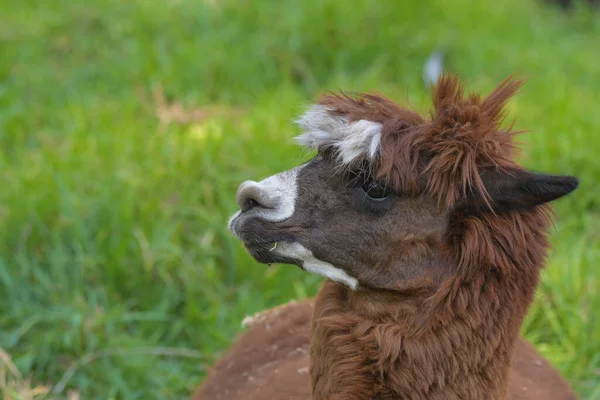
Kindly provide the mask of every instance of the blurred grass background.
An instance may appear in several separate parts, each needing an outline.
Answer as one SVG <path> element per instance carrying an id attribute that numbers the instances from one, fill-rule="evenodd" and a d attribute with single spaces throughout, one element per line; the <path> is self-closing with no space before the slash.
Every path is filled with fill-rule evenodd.
<path id="1" fill-rule="evenodd" d="M 290 121 L 323 90 L 377 90 L 420 109 L 429 108 L 429 90 L 422 81 L 422 65 L 433 49 L 447 50 L 446 69 L 458 73 L 473 90 L 487 92 L 512 72 L 530 79 L 510 106 L 517 128 L 533 131 L 523 136 L 526 165 L 532 169 L 579 176 L 580 190 L 556 204 L 558 217 L 552 237 L 554 247 L 537 298 L 522 331 L 586 399 L 600 398 L 600 184 L 600 113 L 600 15 L 580 6 L 568 13 L 536 0 L 469 1 L 461 0 L 337 2 L 328 0 L 276 1 L 205 0 L 141 1 L 93 0 L 83 3 L 61 0 L 38 2 L 0 1 L 0 350 L 0 395 L 39 398 L 128 399 L 186 398 L 201 381 L 205 370 L 234 339 L 244 315 L 296 298 L 314 295 L 321 280 L 290 267 L 265 268 L 255 263 L 225 229 L 227 218 L 235 210 L 234 189 L 243 179 L 257 179 L 297 164 L 308 155 L 290 142 L 296 132 Z"/>

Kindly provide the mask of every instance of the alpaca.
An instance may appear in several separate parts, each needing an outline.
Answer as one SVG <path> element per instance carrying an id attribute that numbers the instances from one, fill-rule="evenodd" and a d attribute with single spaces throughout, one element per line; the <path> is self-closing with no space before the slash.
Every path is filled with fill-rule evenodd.
<path id="1" fill-rule="evenodd" d="M 427 118 L 394 103 L 380 94 L 326 94 L 297 121 L 303 131 L 297 142 L 318 152 L 309 162 L 258 182 L 242 182 L 235 196 L 240 209 L 230 220 L 229 228 L 258 262 L 291 264 L 327 278 L 315 300 L 294 302 L 266 311 L 244 321 L 249 329 L 210 372 L 194 396 L 194 400 L 245 399 L 255 400 L 452 399 L 575 399 L 569 384 L 520 335 L 520 327 L 533 298 L 548 247 L 547 231 L 551 221 L 551 202 L 575 190 L 579 183 L 575 177 L 539 174 L 525 170 L 514 159 L 516 148 L 512 139 L 516 132 L 501 127 L 505 105 L 524 82 L 508 78 L 483 99 L 479 94 L 466 94 L 458 77 L 444 73 L 433 90 L 433 109 Z"/>

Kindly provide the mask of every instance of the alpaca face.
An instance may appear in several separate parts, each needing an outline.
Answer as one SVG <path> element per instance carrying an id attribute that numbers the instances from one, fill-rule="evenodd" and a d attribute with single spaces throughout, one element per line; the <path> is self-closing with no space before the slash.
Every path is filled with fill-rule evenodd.
<path id="1" fill-rule="evenodd" d="M 260 182 L 247 181 L 241 184 L 236 195 L 240 210 L 230 220 L 230 229 L 243 243 L 256 260 L 263 263 L 284 263 L 297 265 L 303 269 L 329 278 L 352 288 L 362 287 L 397 289 L 431 285 L 442 271 L 435 268 L 439 246 L 447 224 L 447 215 L 436 208 L 434 200 L 424 197 L 413 198 L 394 191 L 375 181 L 365 172 L 368 168 L 340 171 L 335 165 L 329 152 L 323 152 L 303 165 L 268 178 Z"/>

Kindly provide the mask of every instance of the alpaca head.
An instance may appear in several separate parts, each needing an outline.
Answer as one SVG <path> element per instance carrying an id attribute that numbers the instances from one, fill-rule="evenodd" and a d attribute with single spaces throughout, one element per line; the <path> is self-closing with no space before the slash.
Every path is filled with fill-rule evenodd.
<path id="1" fill-rule="evenodd" d="M 361 288 L 409 291 L 434 287 L 453 271 L 454 266 L 448 262 L 449 246 L 459 246 L 465 236 L 455 231 L 467 221 L 484 221 L 489 216 L 501 218 L 532 212 L 576 189 L 577 181 L 574 177 L 542 175 L 527 171 L 514 162 L 513 132 L 501 128 L 504 105 L 520 86 L 522 82 L 506 80 L 484 99 L 475 94 L 465 95 L 456 77 L 444 76 L 433 91 L 433 110 L 428 118 L 408 110 L 379 95 L 327 95 L 297 120 L 303 132 L 296 140 L 319 153 L 305 164 L 258 182 L 248 181 L 241 184 L 236 195 L 240 210 L 230 219 L 230 228 L 258 262 L 295 264 L 307 271 L 322 275 L 354 289 Z"/>

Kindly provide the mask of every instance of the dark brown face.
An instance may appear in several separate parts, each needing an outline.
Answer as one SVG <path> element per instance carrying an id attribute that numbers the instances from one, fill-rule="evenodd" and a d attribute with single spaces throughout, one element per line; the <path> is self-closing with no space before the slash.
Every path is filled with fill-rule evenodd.
<path id="1" fill-rule="evenodd" d="M 440 278 L 439 250 L 447 224 L 447 213 L 438 210 L 431 198 L 410 198 L 394 192 L 370 179 L 368 175 L 359 171 L 338 172 L 328 155 L 319 155 L 300 167 L 275 175 L 260 182 L 245 182 L 238 188 L 237 201 L 241 209 L 231 219 L 230 228 L 259 262 L 295 264 L 308 271 L 322 275 L 353 288 L 413 289 L 431 285 Z"/>

